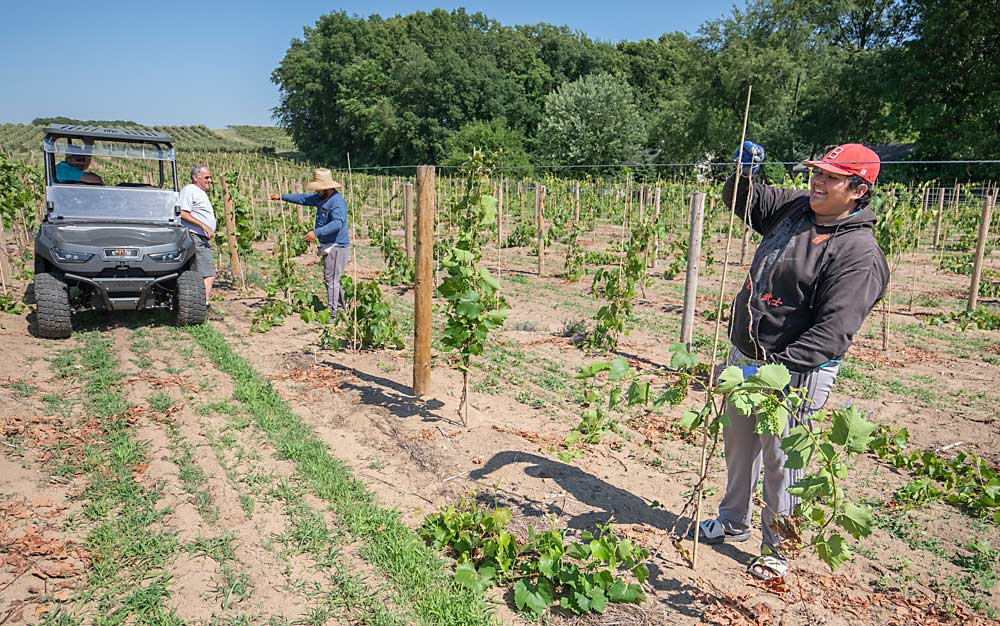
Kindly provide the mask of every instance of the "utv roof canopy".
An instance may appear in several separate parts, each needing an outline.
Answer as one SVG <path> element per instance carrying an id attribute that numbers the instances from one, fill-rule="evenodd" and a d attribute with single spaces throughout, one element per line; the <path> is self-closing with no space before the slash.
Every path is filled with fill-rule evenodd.
<path id="1" fill-rule="evenodd" d="M 81 125 L 59 124 L 52 124 L 44 129 L 45 138 L 72 138 L 89 139 L 120 142 L 137 142 L 174 144 L 171 137 L 162 132 L 142 129 L 111 128 Z"/>
<path id="2" fill-rule="evenodd" d="M 79 155 L 163 161 L 174 161 L 177 155 L 172 145 L 173 140 L 167 134 L 155 131 L 75 125 L 58 124 L 46 127 L 43 145 L 45 152 L 60 155 Z M 98 145 L 93 145 L 97 140 L 102 142 Z M 81 143 L 71 143 L 76 139 Z"/>

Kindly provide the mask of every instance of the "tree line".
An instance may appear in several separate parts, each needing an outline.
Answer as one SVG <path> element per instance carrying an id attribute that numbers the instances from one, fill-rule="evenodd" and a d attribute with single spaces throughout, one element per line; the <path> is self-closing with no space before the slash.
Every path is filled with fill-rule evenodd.
<path id="1" fill-rule="evenodd" d="M 748 136 L 767 147 L 770 161 L 794 161 L 842 142 L 913 144 L 910 159 L 988 159 L 998 154 L 1000 131 L 1000 3 L 967 0 L 750 0 L 744 7 L 702 25 L 695 34 L 667 33 L 654 40 L 601 42 L 563 26 L 546 24 L 506 26 L 478 12 L 436 10 L 395 17 L 354 17 L 340 11 L 323 16 L 294 41 L 272 76 L 281 93 L 275 115 L 307 157 L 343 168 L 349 152 L 354 166 L 456 163 L 473 146 L 500 150 L 504 166 L 684 163 L 728 159 L 737 141 L 748 84 L 754 87 Z M 947 176 L 982 178 L 998 175 L 996 166 L 967 166 L 943 173 Z M 908 175 L 921 174 L 919 166 L 905 170 Z M 922 173 L 942 173 L 939 166 Z"/>

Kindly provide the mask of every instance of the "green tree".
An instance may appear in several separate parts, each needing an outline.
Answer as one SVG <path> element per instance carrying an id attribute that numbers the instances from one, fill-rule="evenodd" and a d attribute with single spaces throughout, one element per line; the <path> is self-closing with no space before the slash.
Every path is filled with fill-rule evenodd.
<path id="1" fill-rule="evenodd" d="M 470 14 L 461 9 L 450 12 L 439 10 L 386 19 L 375 15 L 363 20 L 338 12 L 321 17 L 313 28 L 306 28 L 304 38 L 294 40 L 272 77 L 280 91 L 280 103 L 274 112 L 307 156 L 317 160 L 343 166 L 349 151 L 355 164 L 410 164 L 416 162 L 439 162 L 444 158 L 449 137 L 468 123 L 504 118 L 511 129 L 525 133 L 534 131 L 540 117 L 545 86 L 551 81 L 551 74 L 535 53 L 537 47 L 525 34 L 503 26 L 480 13 Z"/>
<path id="2" fill-rule="evenodd" d="M 695 40 L 682 33 L 663 34 L 657 41 L 621 42 L 617 48 L 624 58 L 629 83 L 633 88 L 648 129 L 647 147 L 653 152 L 653 161 L 664 163 L 693 162 L 705 157 L 707 150 L 722 139 L 711 136 L 720 127 L 718 105 L 708 93 L 708 82 L 704 79 L 705 69 L 712 66 L 714 56 Z"/>
<path id="3" fill-rule="evenodd" d="M 477 150 L 488 156 L 491 166 L 530 166 L 530 159 L 525 148 L 526 139 L 523 132 L 509 128 L 504 118 L 495 118 L 489 121 L 477 121 L 468 123 L 449 137 L 446 143 L 446 155 L 443 165 L 455 167 L 462 166 L 468 159 L 468 155 Z"/>
<path id="4" fill-rule="evenodd" d="M 348 151 L 356 165 L 399 165 L 419 162 L 452 163 L 473 147 L 506 149 L 505 163 L 521 163 L 526 151 L 536 163 L 569 164 L 634 161 L 666 163 L 729 159 L 735 148 L 748 86 L 754 85 L 748 137 L 766 146 L 772 160 L 794 161 L 841 142 L 887 143 L 916 142 L 919 155 L 934 158 L 978 158 L 1000 149 L 1000 96 L 988 87 L 998 79 L 998 4 L 958 0 L 749 0 L 743 6 L 703 25 L 694 36 L 674 32 L 655 39 L 609 44 L 554 24 L 505 26 L 479 13 L 437 10 L 384 19 L 376 15 L 361 19 L 339 12 L 323 16 L 292 44 L 272 76 L 282 98 L 274 113 L 308 158 L 343 167 Z M 887 167 L 884 177 L 918 175 L 987 177 L 998 173 L 989 170 L 910 172 Z"/>
<path id="5" fill-rule="evenodd" d="M 915 38 L 907 46 L 903 55 L 901 73 L 905 72 L 901 87 L 914 129 L 918 129 L 917 153 L 925 158 L 977 159 L 1000 153 L 1000 94 L 995 86 L 1000 77 L 1000 7 L 996 2 L 975 2 L 971 0 L 914 0 L 913 7 L 917 16 L 914 31 Z M 989 170 L 981 167 L 964 175 L 995 177 L 1000 174 L 994 165 Z"/>
<path id="6" fill-rule="evenodd" d="M 558 164 L 614 164 L 638 159 L 646 137 L 644 121 L 640 113 L 631 88 L 626 82 L 606 73 L 589 75 L 568 84 L 546 97 L 545 116 L 540 126 L 538 139 L 539 153 L 547 162 Z"/>

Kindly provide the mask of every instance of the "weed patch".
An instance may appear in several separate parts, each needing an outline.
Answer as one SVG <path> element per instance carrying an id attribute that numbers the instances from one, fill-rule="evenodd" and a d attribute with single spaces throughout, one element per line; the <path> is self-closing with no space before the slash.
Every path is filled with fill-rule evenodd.
<path id="1" fill-rule="evenodd" d="M 400 521 L 397 513 L 378 506 L 364 484 L 354 478 L 340 461 L 331 456 L 325 445 L 291 410 L 270 383 L 261 377 L 248 362 L 234 352 L 219 332 L 207 325 L 186 329 L 217 366 L 232 377 L 235 384 L 234 397 L 244 404 L 258 426 L 269 438 L 281 457 L 292 461 L 304 480 L 318 496 L 331 503 L 347 531 L 362 541 L 361 555 L 380 570 L 395 584 L 400 596 L 413 604 L 414 610 L 426 623 L 459 626 L 494 623 L 480 595 L 459 587 L 444 574 L 442 558 L 425 546 L 418 536 Z"/>
<path id="2" fill-rule="evenodd" d="M 135 437 L 127 413 L 128 405 L 121 392 L 121 377 L 110 340 L 97 333 L 78 334 L 83 349 L 68 351 L 53 361 L 52 366 L 57 375 L 77 377 L 81 384 L 86 414 L 99 421 L 104 445 L 88 447 L 89 484 L 84 493 L 84 515 L 93 525 L 86 537 L 86 546 L 92 557 L 87 588 L 74 597 L 78 610 L 57 611 L 45 621 L 57 624 L 76 624 L 82 619 L 81 614 L 94 614 L 93 624 L 119 624 L 123 623 L 179 625 L 183 622 L 167 605 L 170 577 L 164 570 L 179 546 L 173 532 L 156 530 L 166 512 L 156 510 L 158 489 L 146 489 L 136 478 L 137 469 L 144 466 L 147 456 L 146 446 Z"/>

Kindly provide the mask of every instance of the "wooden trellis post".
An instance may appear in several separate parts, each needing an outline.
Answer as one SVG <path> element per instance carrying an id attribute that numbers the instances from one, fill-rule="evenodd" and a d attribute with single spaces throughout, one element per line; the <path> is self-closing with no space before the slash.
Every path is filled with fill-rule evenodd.
<path id="1" fill-rule="evenodd" d="M 414 289 L 414 343 L 413 396 L 422 397 L 429 391 L 431 371 L 431 335 L 433 280 L 433 260 L 435 196 L 435 166 L 417 166 L 416 179 L 417 205 L 416 255 Z"/>
<path id="2" fill-rule="evenodd" d="M 580 184 L 576 183 L 574 187 L 574 200 L 573 198 L 574 206 L 573 215 L 574 225 L 578 224 L 579 220 L 580 208 Z"/>
<path id="3" fill-rule="evenodd" d="M 2 286 L 3 294 L 7 295 L 7 284 L 11 279 L 11 271 L 8 257 L 5 230 L 2 214 L 0 217 L 0 286 Z"/>
<path id="4" fill-rule="evenodd" d="M 381 231 L 384 233 L 386 229 L 385 216 L 385 209 L 384 211 L 385 203 L 384 182 L 380 177 L 377 181 L 377 193 L 378 199 L 379 223 Z"/>
<path id="5" fill-rule="evenodd" d="M 236 225 L 233 203 L 228 184 L 224 174 L 222 180 L 225 218 L 227 234 L 227 242 L 229 250 L 231 270 L 234 278 L 234 282 L 238 280 L 245 291 L 246 288 L 244 276 L 241 267 L 237 248 Z"/>
<path id="6" fill-rule="evenodd" d="M 266 180 L 265 185 L 265 194 L 268 220 L 273 221 L 274 217 L 272 201 L 270 198 L 270 191 L 274 188 L 270 180 Z"/>
<path id="7" fill-rule="evenodd" d="M 654 207 L 654 238 L 652 259 L 650 265 L 651 269 L 656 269 L 658 264 L 658 259 L 660 247 L 659 227 L 661 204 L 661 188 L 657 186 L 654 191 L 653 199 Z"/>
<path id="8" fill-rule="evenodd" d="M 545 194 L 546 190 L 544 186 L 535 184 L 535 206 L 537 233 L 538 263 L 537 270 L 539 277 L 544 276 L 545 247 L 544 234 L 545 227 L 544 206 Z"/>
<path id="9" fill-rule="evenodd" d="M 257 202 L 254 198 L 254 191 L 260 189 L 258 183 L 255 179 L 251 179 L 250 183 L 252 191 L 248 193 L 248 197 L 250 204 L 249 208 L 253 219 L 255 238 L 261 231 L 259 227 L 257 206 Z M 245 179 L 243 179 L 245 184 Z"/>
<path id="10" fill-rule="evenodd" d="M 407 259 L 413 261 L 413 247 L 414 243 L 413 238 L 413 185 L 410 183 L 405 183 L 403 187 L 403 211 L 404 231 L 405 251 Z"/>
<path id="11" fill-rule="evenodd" d="M 496 190 L 497 206 L 497 242 L 498 248 L 502 246 L 502 232 L 503 214 L 504 192 L 504 187 L 502 179 L 497 184 Z"/>
<path id="12" fill-rule="evenodd" d="M 983 189 L 983 210 L 979 228 L 978 237 L 970 288 L 968 298 L 967 311 L 972 311 L 976 308 L 978 301 L 978 293 L 986 244 L 988 240 L 993 207 L 996 200 L 996 190 Z"/>
<path id="13" fill-rule="evenodd" d="M 939 190 L 938 205 L 933 242 L 933 248 L 936 249 L 939 247 L 945 200 L 945 188 L 941 187 Z"/>
<path id="14" fill-rule="evenodd" d="M 502 237 L 504 190 L 504 180 L 501 178 L 497 185 L 496 195 L 497 199 L 497 277 L 498 284 L 497 295 L 497 304 L 500 305 L 500 290 L 499 286 L 502 273 L 502 259 L 503 241 Z"/>
<path id="15" fill-rule="evenodd" d="M 700 251 L 702 238 L 705 200 L 706 194 L 702 192 L 692 193 L 690 208 L 690 229 L 685 283 L 684 290 L 684 306 L 681 325 L 680 342 L 685 344 L 686 348 L 690 352 L 692 340 L 700 259 Z"/>
<path id="16" fill-rule="evenodd" d="M 519 218 L 522 223 L 525 218 L 526 212 L 525 201 L 525 191 L 523 181 L 519 181 L 517 187 L 519 199 Z"/>
<path id="17" fill-rule="evenodd" d="M 296 205 L 297 215 L 297 222 L 300 224 L 305 221 L 304 216 L 303 209 L 303 205 Z M 303 193 L 303 187 L 301 181 L 296 181 L 295 187 L 296 191 L 294 192 L 299 194 Z"/>

